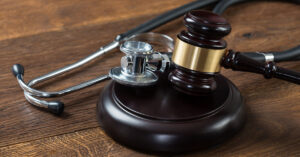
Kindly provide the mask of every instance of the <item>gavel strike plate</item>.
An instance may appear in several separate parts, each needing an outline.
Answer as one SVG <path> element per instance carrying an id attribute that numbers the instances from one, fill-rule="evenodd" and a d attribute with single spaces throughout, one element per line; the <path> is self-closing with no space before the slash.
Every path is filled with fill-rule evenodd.
<path id="1" fill-rule="evenodd" d="M 149 87 L 131 87 L 120 84 L 112 80 L 102 92 L 100 99 L 97 105 L 97 114 L 100 124 L 107 134 L 119 143 L 141 151 L 155 153 L 178 153 L 190 151 L 194 151 L 209 147 L 220 143 L 231 137 L 243 126 L 245 119 L 245 114 L 243 100 L 238 90 L 231 82 L 221 75 L 217 75 L 216 80 L 219 85 L 215 91 L 209 95 L 203 96 L 191 96 L 177 91 L 171 87 L 167 80 L 159 80 L 157 84 Z"/>

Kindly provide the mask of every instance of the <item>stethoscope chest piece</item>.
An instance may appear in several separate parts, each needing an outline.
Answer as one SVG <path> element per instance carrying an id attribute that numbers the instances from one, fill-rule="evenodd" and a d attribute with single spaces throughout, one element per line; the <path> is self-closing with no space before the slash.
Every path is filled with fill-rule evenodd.
<path id="1" fill-rule="evenodd" d="M 152 85 L 156 83 L 158 79 L 158 76 L 148 68 L 148 63 L 153 57 L 153 49 L 151 45 L 145 42 L 139 41 L 126 41 L 120 46 L 120 50 L 126 54 L 126 56 L 121 57 L 121 67 L 116 67 L 111 69 L 109 73 L 109 76 L 115 81 L 121 84 L 132 86 L 145 86 Z"/>

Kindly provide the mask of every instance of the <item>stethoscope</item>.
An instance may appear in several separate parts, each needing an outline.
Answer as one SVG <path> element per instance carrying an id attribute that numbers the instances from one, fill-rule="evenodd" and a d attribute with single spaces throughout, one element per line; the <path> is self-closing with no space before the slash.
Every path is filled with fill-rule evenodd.
<path id="1" fill-rule="evenodd" d="M 164 71 L 169 66 L 173 48 L 174 48 L 174 43 L 172 38 L 166 35 L 155 33 L 145 33 L 174 19 L 182 15 L 188 11 L 206 6 L 218 2 L 213 11 L 215 13 L 220 14 L 228 7 L 233 4 L 246 1 L 247 0 L 199 0 L 182 6 L 167 12 L 125 33 L 119 35 L 110 43 L 102 47 L 97 51 L 86 57 L 74 63 L 33 79 L 26 84 L 23 78 L 24 76 L 24 68 L 22 65 L 18 64 L 13 65 L 12 70 L 20 86 L 24 91 L 24 95 L 27 101 L 33 105 L 48 109 L 50 111 L 56 114 L 62 113 L 64 108 L 64 103 L 60 101 L 49 101 L 38 99 L 39 98 L 46 98 L 57 97 L 65 95 L 85 88 L 112 78 L 119 83 L 134 86 L 147 86 L 152 84 L 158 80 L 155 71 Z M 35 89 L 34 86 L 42 82 L 80 67 L 85 64 L 109 52 L 118 46 L 125 55 L 121 59 L 121 66 L 119 67 L 112 68 L 109 73 L 68 88 L 58 91 L 48 92 Z M 259 61 L 269 62 L 270 61 L 278 62 L 283 61 L 300 60 L 300 46 L 299 46 L 283 52 L 274 52 L 268 53 L 254 52 L 242 53 L 246 56 Z M 299 0 L 294 0 L 294 2 L 299 3 Z M 156 48 L 157 46 L 161 48 Z"/>

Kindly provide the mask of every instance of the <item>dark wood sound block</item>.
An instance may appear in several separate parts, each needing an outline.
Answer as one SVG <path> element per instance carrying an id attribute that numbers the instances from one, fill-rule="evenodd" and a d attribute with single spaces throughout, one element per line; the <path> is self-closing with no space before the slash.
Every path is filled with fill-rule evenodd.
<path id="1" fill-rule="evenodd" d="M 229 138 L 241 128 L 245 121 L 245 114 L 243 100 L 238 90 L 231 82 L 218 73 L 215 78 L 218 85 L 214 92 L 208 95 L 198 96 L 192 96 L 184 94 L 175 90 L 167 80 L 160 80 L 155 86 L 141 88 L 124 86 L 113 81 L 110 82 L 103 91 L 97 106 L 97 113 L 100 124 L 108 135 L 122 144 L 141 151 L 156 153 L 177 153 L 189 151 L 194 151 L 218 144 Z"/>

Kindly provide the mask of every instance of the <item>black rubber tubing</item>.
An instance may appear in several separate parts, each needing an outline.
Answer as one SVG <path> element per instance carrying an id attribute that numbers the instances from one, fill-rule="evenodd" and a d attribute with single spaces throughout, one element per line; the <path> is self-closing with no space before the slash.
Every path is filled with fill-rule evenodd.
<path id="1" fill-rule="evenodd" d="M 184 15 L 188 11 L 200 8 L 207 6 L 216 2 L 218 2 L 218 0 L 199 0 L 192 2 L 179 7 L 164 13 L 142 24 L 126 32 L 119 35 L 118 36 L 116 39 L 116 40 L 121 41 L 133 35 L 138 33 L 142 33 L 147 32 L 160 26 L 180 16 Z"/>
<path id="2" fill-rule="evenodd" d="M 267 1 L 265 0 L 220 0 L 213 9 L 213 11 L 211 12 L 218 14 L 222 14 L 228 7 L 233 5 L 237 3 L 246 2 L 261 1 Z M 291 2 L 296 4 L 300 4 L 300 0 L 280 0 L 286 2 Z"/>
<path id="3" fill-rule="evenodd" d="M 293 61 L 300 60 L 300 45 L 297 46 L 291 49 L 280 52 L 268 52 L 271 53 L 274 55 L 274 62 L 291 61 Z M 217 14 L 222 14 L 228 7 L 237 3 L 246 2 L 253 2 L 250 0 L 223 0 L 219 1 L 215 7 L 214 6 L 213 12 Z M 255 52 L 246 52 L 242 54 L 258 61 L 265 61 L 265 57 L 263 54 Z M 289 0 L 285 2 L 292 2 L 298 4 L 300 4 L 300 0 Z"/>
<path id="4" fill-rule="evenodd" d="M 291 61 L 293 61 L 300 60 L 300 44 L 299 46 L 292 48 L 291 49 L 280 52 L 269 52 L 267 53 L 272 53 L 274 56 L 274 62 Z M 243 52 L 242 54 L 255 60 L 264 62 L 265 60 L 265 58 L 263 54 L 254 52 Z M 261 52 L 264 53 L 266 52 Z"/>

